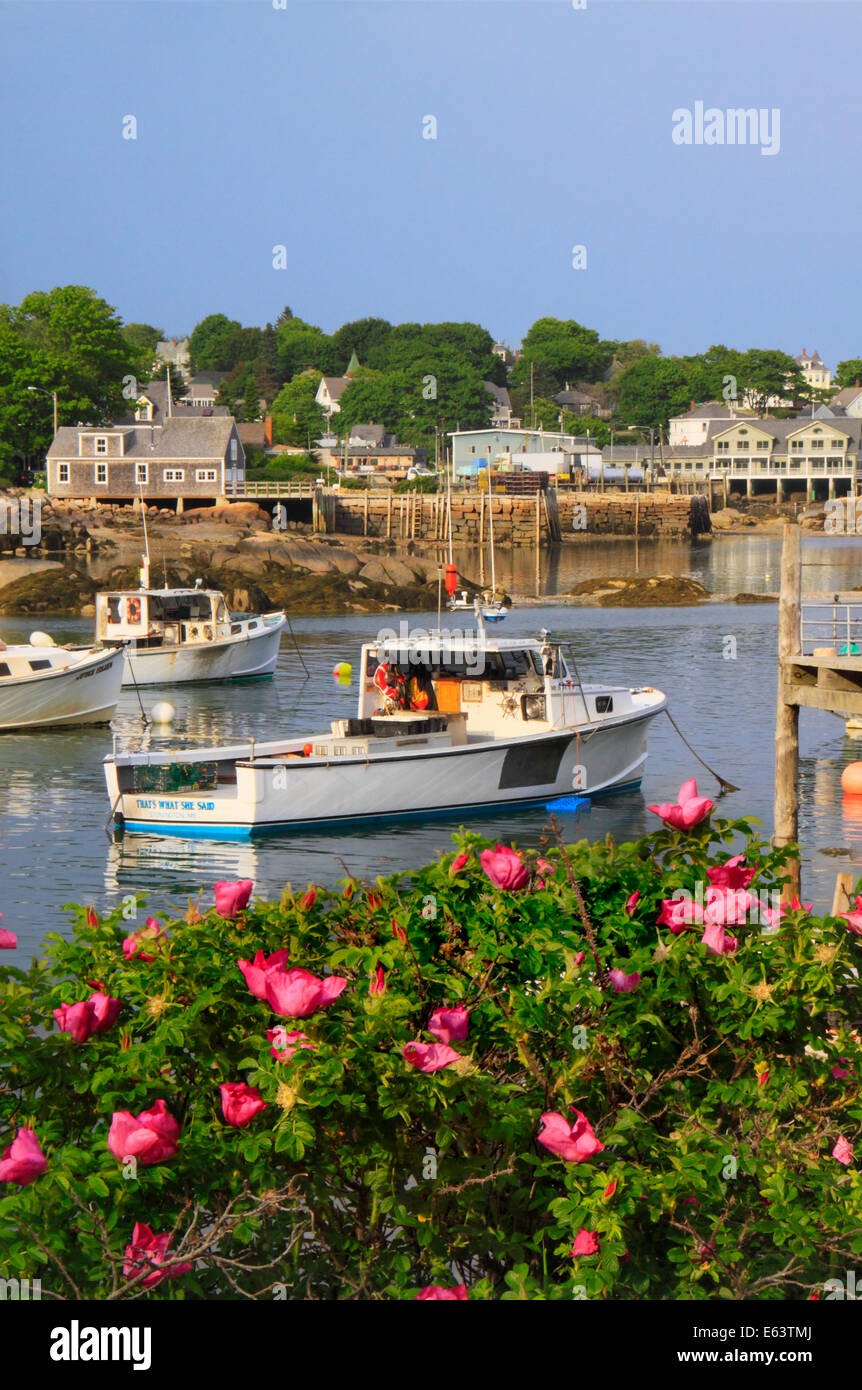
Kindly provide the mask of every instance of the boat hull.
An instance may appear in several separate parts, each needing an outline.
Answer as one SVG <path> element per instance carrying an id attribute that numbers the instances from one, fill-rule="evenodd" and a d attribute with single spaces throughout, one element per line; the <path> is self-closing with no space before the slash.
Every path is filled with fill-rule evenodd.
<path id="1" fill-rule="evenodd" d="M 36 678 L 0 684 L 0 732 L 46 729 L 109 723 L 120 697 L 123 662 L 122 652 L 100 651 L 88 659 L 67 668 L 43 674 Z"/>
<path id="2" fill-rule="evenodd" d="M 282 621 L 267 626 L 255 633 L 221 642 L 206 642 L 177 646 L 139 649 L 126 655 L 123 678 L 123 687 L 179 684 L 272 677 L 276 665 L 282 631 L 286 623 Z"/>
<path id="3" fill-rule="evenodd" d="M 422 753 L 414 751 L 345 760 L 299 759 L 283 762 L 265 756 L 236 766 L 236 786 L 219 784 L 215 790 L 167 795 L 120 791 L 115 766 L 106 759 L 107 785 L 118 821 L 131 833 L 175 834 L 192 837 L 239 838 L 274 832 L 454 816 L 468 812 L 532 807 L 572 793 L 588 796 L 638 787 L 646 757 L 647 728 L 657 710 L 585 731 L 568 730 L 527 738 L 480 742 Z"/>

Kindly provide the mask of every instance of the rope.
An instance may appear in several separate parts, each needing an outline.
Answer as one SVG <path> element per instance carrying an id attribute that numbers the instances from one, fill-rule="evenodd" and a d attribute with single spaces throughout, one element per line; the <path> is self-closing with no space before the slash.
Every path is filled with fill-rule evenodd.
<path id="1" fill-rule="evenodd" d="M 664 712 L 665 712 L 677 734 L 688 749 L 702 766 L 706 768 L 719 783 L 721 794 L 740 791 L 739 788 L 722 777 L 699 756 L 682 733 L 666 706 Z"/>
<path id="2" fill-rule="evenodd" d="M 291 624 L 289 614 L 285 613 L 288 627 L 293 640 L 295 649 L 307 678 L 310 674 L 305 663 Z"/>

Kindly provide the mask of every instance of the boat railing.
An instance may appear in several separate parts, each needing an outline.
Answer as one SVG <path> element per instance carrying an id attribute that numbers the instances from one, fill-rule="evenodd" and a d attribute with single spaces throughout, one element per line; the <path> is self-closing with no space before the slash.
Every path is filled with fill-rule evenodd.
<path id="1" fill-rule="evenodd" d="M 811 655 L 816 648 L 831 648 L 838 655 L 862 655 L 862 594 L 842 594 L 838 593 L 829 598 L 804 600 L 801 605 L 800 618 L 800 649 L 803 655 Z"/>

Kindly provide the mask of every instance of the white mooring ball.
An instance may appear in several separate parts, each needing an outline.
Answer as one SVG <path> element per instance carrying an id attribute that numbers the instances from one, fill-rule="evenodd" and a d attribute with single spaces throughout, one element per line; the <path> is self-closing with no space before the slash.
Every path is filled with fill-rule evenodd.
<path id="1" fill-rule="evenodd" d="M 166 725 L 172 723 L 176 715 L 176 709 L 169 701 L 162 701 L 155 704 L 151 711 L 151 718 L 153 723 Z"/>

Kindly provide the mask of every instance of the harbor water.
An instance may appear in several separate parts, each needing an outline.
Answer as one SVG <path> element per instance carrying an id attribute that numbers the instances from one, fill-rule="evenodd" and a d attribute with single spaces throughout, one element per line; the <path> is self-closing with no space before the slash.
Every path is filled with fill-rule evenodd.
<path id="1" fill-rule="evenodd" d="M 0 736 L 0 907 L 4 926 L 18 934 L 21 961 L 36 951 L 46 931 L 66 931 L 63 904 L 82 901 L 103 912 L 135 896 L 139 926 L 147 913 L 184 912 L 189 897 L 211 903 L 212 884 L 219 879 L 253 878 L 256 893 L 270 898 L 313 881 L 331 886 L 349 875 L 366 880 L 416 867 L 450 848 L 460 820 L 490 837 L 526 846 L 538 843 L 549 816 L 542 810 L 336 832 L 273 835 L 248 843 L 132 835 L 115 842 L 106 831 L 109 813 L 101 762 L 115 735 L 121 748 L 141 741 L 170 746 L 178 736 L 206 743 L 318 731 L 355 711 L 357 687 L 333 679 L 334 664 L 349 661 L 357 671 L 359 644 L 406 618 L 423 627 L 437 626 L 437 613 L 291 617 L 296 644 L 285 634 L 275 680 L 247 685 L 193 686 L 143 692 L 145 707 L 168 698 L 178 711 L 172 729 L 142 728 L 135 691 L 124 690 L 114 727 Z M 741 790 L 720 799 L 718 815 L 758 817 L 770 835 L 773 791 L 777 607 L 773 601 L 733 603 L 736 593 L 765 594 L 778 590 L 781 537 L 759 534 L 688 545 L 589 540 L 541 556 L 537 575 L 535 553 L 498 555 L 498 580 L 514 593 L 552 595 L 595 575 L 670 574 L 696 579 L 723 599 L 696 607 L 587 609 L 548 603 L 516 607 L 494 636 L 533 636 L 543 627 L 575 645 L 582 680 L 658 686 L 667 693 L 674 719 L 702 758 Z M 862 874 L 862 816 L 843 801 L 839 777 L 846 763 L 862 757 L 862 741 L 846 736 L 843 720 L 808 710 L 801 717 L 800 808 L 804 897 L 828 909 L 837 870 Z M 717 795 L 716 781 L 694 761 L 663 714 L 652 724 L 643 789 L 598 800 L 589 809 L 560 817 L 567 837 L 633 839 L 657 827 L 647 803 L 675 799 L 680 782 L 695 774 L 701 793 Z M 807 537 L 803 545 L 804 591 L 821 593 L 862 584 L 862 540 Z M 60 640 L 89 640 L 92 624 L 87 620 L 0 619 L 0 635 L 8 642 L 23 640 L 37 626 Z M 478 557 L 457 556 L 464 573 L 478 573 Z M 453 627 L 464 615 L 448 615 Z"/>

